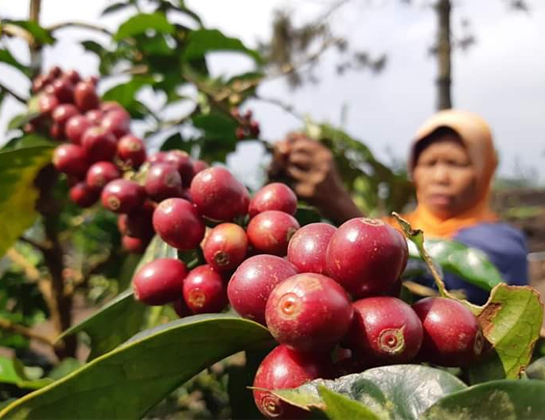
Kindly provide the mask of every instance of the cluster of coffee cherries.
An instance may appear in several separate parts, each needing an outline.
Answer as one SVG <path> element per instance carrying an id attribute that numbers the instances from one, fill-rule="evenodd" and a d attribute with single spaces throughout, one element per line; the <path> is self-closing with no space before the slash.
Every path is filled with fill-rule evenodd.
<path id="1" fill-rule="evenodd" d="M 206 263 L 189 270 L 179 259 L 162 258 L 146 264 L 134 276 L 133 283 L 136 299 L 153 306 L 173 303 L 179 316 L 222 311 L 229 305 L 241 316 L 265 325 L 279 344 L 263 360 L 254 379 L 254 399 L 261 412 L 268 417 L 301 417 L 304 413 L 278 399 L 269 390 L 296 387 L 315 378 L 333 378 L 375 366 L 421 361 L 447 366 L 467 366 L 481 354 L 484 340 L 476 317 L 460 302 L 444 298 L 429 298 L 421 300 L 411 306 L 400 299 L 401 276 L 408 259 L 407 244 L 402 234 L 379 219 L 353 218 L 337 228 L 325 223 L 314 223 L 301 227 L 294 217 L 297 203 L 296 196 L 290 188 L 280 182 L 267 185 L 250 198 L 247 189 L 224 167 L 210 167 L 194 176 L 189 189 L 192 202 L 182 198 L 170 198 L 159 203 L 153 214 L 153 225 L 156 233 L 171 246 L 183 250 L 201 247 Z M 220 223 L 207 231 L 205 220 L 213 220 Z"/>
<path id="2" fill-rule="evenodd" d="M 70 188 L 69 195 L 72 201 L 81 207 L 89 207 L 101 200 L 104 207 L 118 214 L 118 228 L 122 236 L 123 248 L 130 252 L 143 253 L 155 233 L 152 224 L 152 215 L 157 203 L 169 197 L 187 197 L 189 186 L 194 175 L 208 166 L 205 162 L 191 159 L 186 152 L 175 150 L 147 155 L 143 140 L 130 132 L 131 115 L 117 102 L 101 102 L 96 90 L 97 78 L 82 79 L 77 71 L 71 70 L 64 72 L 56 66 L 46 74 L 37 76 L 33 84 L 33 90 L 37 96 L 39 115 L 31 121 L 25 130 L 43 133 L 63 143 L 56 148 L 53 155 L 53 163 L 58 170 L 66 175 Z"/>
<path id="3" fill-rule="evenodd" d="M 241 114 L 237 107 L 231 110 L 231 115 L 239 124 L 235 132 L 237 139 L 242 140 L 250 138 L 257 138 L 260 133 L 260 127 L 258 122 L 253 118 L 253 114 L 251 110 L 248 110 Z"/>

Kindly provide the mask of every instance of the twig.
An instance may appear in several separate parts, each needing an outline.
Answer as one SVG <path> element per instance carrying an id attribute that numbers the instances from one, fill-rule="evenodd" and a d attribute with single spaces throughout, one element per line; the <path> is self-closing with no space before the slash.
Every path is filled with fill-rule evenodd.
<path id="1" fill-rule="evenodd" d="M 24 104 L 26 104 L 28 100 L 22 96 L 16 93 L 12 90 L 4 85 L 5 84 L 0 83 L 0 90 L 2 90 L 20 102 Z"/>
<path id="2" fill-rule="evenodd" d="M 49 246 L 47 244 L 39 243 L 31 239 L 23 236 L 19 238 L 20 241 L 28 244 L 32 246 L 38 250 L 38 251 L 43 252 L 49 248 Z"/>
<path id="3" fill-rule="evenodd" d="M 6 319 L 0 318 L 0 329 L 14 333 L 22 335 L 28 338 L 37 340 L 42 342 L 50 346 L 54 347 L 54 341 L 50 338 L 46 336 L 36 333 L 29 328 L 12 322 Z"/>
<path id="4" fill-rule="evenodd" d="M 66 21 L 68 22 L 63 22 L 55 24 L 47 28 L 49 31 L 53 32 L 61 29 L 70 28 L 76 28 L 87 29 L 96 31 L 100 32 L 109 36 L 113 36 L 112 32 L 105 28 L 100 26 L 88 23 L 79 21 Z"/>
<path id="5" fill-rule="evenodd" d="M 304 121 L 304 117 L 297 111 L 295 111 L 293 106 L 287 104 L 278 99 L 274 98 L 270 98 L 264 97 L 261 96 L 256 94 L 254 98 L 254 99 L 275 105 L 281 108 L 298 119 L 302 121 Z"/>
<path id="6" fill-rule="evenodd" d="M 12 246 L 5 254 L 16 264 L 22 267 L 24 271 L 26 277 L 31 281 L 36 283 L 43 279 L 38 269 L 22 254 L 14 248 Z"/>

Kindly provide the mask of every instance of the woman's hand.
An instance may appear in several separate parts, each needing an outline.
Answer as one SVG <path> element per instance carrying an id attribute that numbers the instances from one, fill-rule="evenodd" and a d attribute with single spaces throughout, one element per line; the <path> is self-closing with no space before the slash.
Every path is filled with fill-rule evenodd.
<path id="1" fill-rule="evenodd" d="M 281 141 L 276 144 L 273 163 L 274 170 L 282 172 L 289 178 L 291 186 L 299 197 L 317 207 L 325 216 L 334 221 L 341 222 L 350 218 L 361 216 L 361 212 L 356 206 L 342 183 L 341 178 L 337 170 L 333 156 L 330 150 L 319 142 L 311 139 L 302 134 L 294 133 L 288 135 L 286 139 Z"/>

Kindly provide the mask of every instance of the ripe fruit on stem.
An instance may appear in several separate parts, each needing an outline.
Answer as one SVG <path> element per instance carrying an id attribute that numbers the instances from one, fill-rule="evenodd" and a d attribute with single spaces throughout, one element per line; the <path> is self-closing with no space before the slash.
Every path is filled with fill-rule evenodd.
<path id="1" fill-rule="evenodd" d="M 103 117 L 101 121 L 101 127 L 113 133 L 116 138 L 118 139 L 125 135 L 129 133 L 130 129 L 130 116 L 127 111 L 121 108 L 117 108 L 107 112 Z"/>
<path id="2" fill-rule="evenodd" d="M 134 168 L 138 168 L 145 162 L 146 158 L 146 152 L 145 147 L 143 141 L 139 138 L 133 135 L 126 135 L 121 138 L 118 143 L 117 148 L 117 155 L 125 164 L 129 165 Z"/>
<path id="3" fill-rule="evenodd" d="M 161 202 L 154 211 L 153 218 L 153 225 L 156 232 L 166 243 L 178 249 L 187 250 L 193 249 L 197 247 L 203 239 L 205 231 L 205 224 L 195 208 L 189 201 L 179 198 L 170 198 Z"/>
<path id="4" fill-rule="evenodd" d="M 326 274 L 326 253 L 329 242 L 331 238 L 337 229 L 333 226 L 325 223 L 314 223 L 301 227 L 292 237 L 289 243 L 287 253 L 288 260 L 294 264 L 300 272 L 311 272 L 321 274 Z"/>
<path id="5" fill-rule="evenodd" d="M 88 82 L 82 81 L 77 84 L 74 90 L 74 101 L 77 107 L 83 112 L 91 110 L 98 108 L 100 100 L 96 92 L 96 88 L 94 84 Z"/>
<path id="6" fill-rule="evenodd" d="M 429 297 L 421 300 L 413 304 L 413 308 L 423 324 L 424 336 L 420 356 L 425 361 L 448 367 L 464 367 L 475 361 L 481 354 L 484 343 L 484 338 L 477 319 L 470 310 L 461 303 L 455 300 L 439 297 Z"/>
<path id="7" fill-rule="evenodd" d="M 52 112 L 52 117 L 53 121 L 60 125 L 64 127 L 67 122 L 70 118 L 75 116 L 79 114 L 78 109 L 74 105 L 70 104 L 61 104 L 55 108 Z"/>
<path id="8" fill-rule="evenodd" d="M 84 176 L 87 172 L 88 164 L 86 153 L 82 147 L 72 144 L 62 144 L 55 149 L 53 156 L 53 163 L 59 171 L 79 178 Z"/>
<path id="9" fill-rule="evenodd" d="M 69 195 L 71 200 L 80 207 L 85 208 L 91 206 L 98 201 L 100 194 L 96 189 L 90 187 L 84 182 L 79 182 L 70 188 Z"/>
<path id="10" fill-rule="evenodd" d="M 190 185 L 194 175 L 193 171 L 193 167 L 190 156 L 186 152 L 179 150 L 174 150 L 166 153 L 164 158 L 164 162 L 175 166 L 179 173 L 181 177 L 182 183 L 184 188 L 188 188 Z"/>
<path id="11" fill-rule="evenodd" d="M 119 170 L 113 163 L 109 162 L 96 162 L 88 169 L 86 177 L 86 181 L 90 188 L 94 188 L 99 190 L 103 188 L 107 183 L 116 179 L 120 178 L 121 174 Z"/>
<path id="12" fill-rule="evenodd" d="M 222 311 L 228 303 L 225 284 L 220 274 L 208 265 L 202 265 L 194 269 L 188 274 L 183 283 L 183 293 L 184 299 L 189 309 L 195 314 L 202 313 L 218 313 Z"/>
<path id="13" fill-rule="evenodd" d="M 287 278 L 297 274 L 296 268 L 288 261 L 282 258 L 271 255 L 256 255 L 243 261 L 232 276 L 228 284 L 228 298 L 234 310 L 243 317 L 265 324 L 265 309 L 268 297 L 275 286 L 282 281 Z"/>
<path id="14" fill-rule="evenodd" d="M 354 320 L 347 336 L 347 341 L 349 345 L 364 356 L 373 365 L 383 364 L 405 363 L 413 359 L 418 352 L 421 346 L 423 334 L 422 324 L 413 309 L 407 304 L 401 300 L 393 297 L 370 297 L 358 301 L 353 304 L 354 310 Z"/>
<path id="15" fill-rule="evenodd" d="M 321 355 L 316 355 L 305 353 L 300 353 L 290 349 L 283 345 L 279 345 L 269 353 L 261 363 L 256 373 L 253 384 L 253 393 L 255 404 L 262 414 L 269 418 L 300 419 L 308 416 L 308 412 L 282 401 L 268 390 L 295 388 L 309 381 L 322 377 L 327 377 L 330 369 L 328 361 Z"/>
<path id="16" fill-rule="evenodd" d="M 147 173 L 145 185 L 144 187 L 147 194 L 151 199 L 158 202 L 171 197 L 180 197 L 182 193 L 182 184 L 180 175 L 174 166 L 164 163 L 157 163 L 150 167 Z"/>
<path id="17" fill-rule="evenodd" d="M 72 143 L 76 144 L 80 144 L 82 136 L 85 131 L 92 126 L 91 121 L 86 117 L 82 115 L 75 115 L 70 118 L 66 123 L 65 128 L 65 132 L 66 136 Z"/>
<path id="18" fill-rule="evenodd" d="M 142 254 L 144 253 L 149 242 L 149 240 L 145 239 L 127 236 L 122 236 L 121 242 L 124 249 L 128 252 L 138 254 Z"/>
<path id="19" fill-rule="evenodd" d="M 221 221 L 231 221 L 238 216 L 246 215 L 249 202 L 249 194 L 245 186 L 238 181 L 228 170 L 222 167 L 213 167 L 200 172 L 196 175 L 191 182 L 190 193 L 194 203 L 200 214 L 211 219 Z"/>
<path id="20" fill-rule="evenodd" d="M 298 230 L 300 226 L 297 220 L 292 216 L 286 213 L 274 210 L 270 210 L 256 215 L 250 222 L 247 228 L 247 234 L 251 245 L 259 252 L 282 256 L 286 255 L 289 242 L 294 233 Z"/>
<path id="21" fill-rule="evenodd" d="M 109 210 L 115 213 L 129 213 L 135 211 L 143 204 L 145 197 L 144 189 L 136 182 L 123 179 L 116 179 L 116 180 L 109 182 L 102 191 L 101 198 L 102 205 Z"/>
<path id="22" fill-rule="evenodd" d="M 326 254 L 327 268 L 328 274 L 337 281 L 350 293 L 356 298 L 382 294 L 388 292 L 404 270 L 408 251 L 406 243 L 399 232 L 382 221 L 376 219 L 362 218 L 354 218 L 341 225 L 331 238 Z"/>
<path id="23" fill-rule="evenodd" d="M 204 257 L 208 264 L 218 271 L 230 271 L 235 269 L 245 258 L 248 247 L 248 240 L 244 229 L 237 225 L 232 223 L 222 223 L 213 228 L 206 237 L 203 247 L 203 251 Z"/>
<path id="24" fill-rule="evenodd" d="M 299 351 L 323 351 L 331 349 L 346 333 L 351 325 L 353 314 L 353 309 L 347 293 L 339 284 L 329 277 L 313 273 L 303 273 L 291 277 L 283 281 L 274 288 L 268 299 L 265 312 L 267 325 L 271 333 L 277 341 Z"/>
<path id="25" fill-rule="evenodd" d="M 297 209 L 297 198 L 295 194 L 287 185 L 280 183 L 272 183 L 265 186 L 258 191 L 250 201 L 249 208 L 249 213 L 250 217 L 253 217 L 259 213 L 269 210 L 278 210 L 289 214 L 294 215 Z"/>
<path id="26" fill-rule="evenodd" d="M 91 127 L 85 131 L 81 139 L 81 143 L 88 157 L 89 161 L 93 162 L 104 161 L 111 161 L 115 156 L 117 149 L 117 141 L 114 135 L 106 129 L 99 127 Z"/>
<path id="27" fill-rule="evenodd" d="M 137 299 L 149 305 L 163 305 L 170 302 L 174 302 L 181 297 L 182 284 L 188 273 L 185 264 L 177 259 L 167 258 L 159 258 L 143 266 L 135 275 L 133 279 L 133 287 L 136 299 Z"/>

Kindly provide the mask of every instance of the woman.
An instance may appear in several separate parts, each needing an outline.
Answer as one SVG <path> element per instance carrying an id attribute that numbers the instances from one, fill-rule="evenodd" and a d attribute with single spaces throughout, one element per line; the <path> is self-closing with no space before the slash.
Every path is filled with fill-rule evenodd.
<path id="1" fill-rule="evenodd" d="M 508 284 L 524 285 L 528 283 L 527 251 L 523 234 L 516 229 L 500 221 L 488 206 L 492 180 L 497 164 L 490 128 L 482 118 L 472 113 L 455 110 L 447 110 L 435 114 L 418 130 L 410 152 L 408 166 L 416 190 L 417 206 L 413 212 L 403 215 L 414 228 L 422 229 L 427 238 L 437 238 L 452 239 L 484 252 L 496 266 Z M 299 196 L 318 207 L 325 217 L 339 223 L 350 218 L 363 216 L 342 184 L 330 151 L 319 143 L 300 135 L 292 135 L 278 145 L 284 171 L 291 179 L 293 188 Z M 444 276 L 448 289 L 464 289 L 469 300 L 475 303 L 485 303 L 487 296 L 486 292 L 448 273 Z M 391 218 L 385 219 L 397 228 L 397 223 Z"/>

